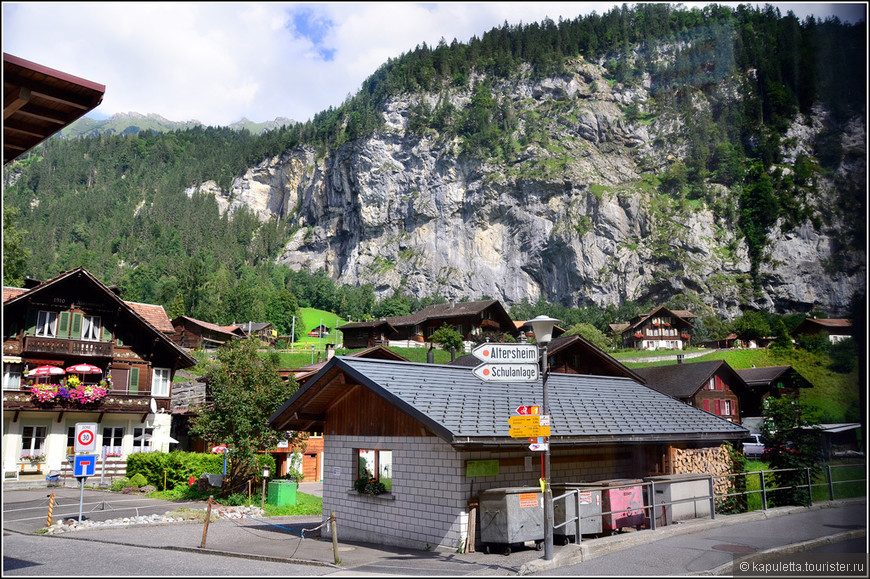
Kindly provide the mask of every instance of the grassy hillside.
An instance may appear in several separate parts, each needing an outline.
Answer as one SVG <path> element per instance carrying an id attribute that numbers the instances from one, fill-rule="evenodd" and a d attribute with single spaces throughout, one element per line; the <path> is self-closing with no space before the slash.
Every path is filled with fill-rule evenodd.
<path id="1" fill-rule="evenodd" d="M 347 323 L 347 321 L 333 313 L 315 308 L 300 308 L 302 318 L 301 322 L 304 329 L 304 336 L 299 342 L 295 342 L 297 347 L 301 344 L 308 350 L 313 343 L 316 349 L 325 349 L 326 344 L 337 344 L 341 343 L 340 332 L 336 331 L 336 328 Z M 318 327 L 321 323 L 325 326 L 329 328 L 329 336 L 325 335 L 321 338 L 307 336 L 308 332 Z M 296 324 L 300 323 L 298 319 Z"/>
<path id="2" fill-rule="evenodd" d="M 692 359 L 687 359 L 685 363 L 723 359 L 734 369 L 790 365 L 814 386 L 802 392 L 802 398 L 806 405 L 814 409 L 815 419 L 822 423 L 837 422 L 855 422 L 859 420 L 860 414 L 859 383 L 857 366 L 849 373 L 838 373 L 828 367 L 833 363 L 829 356 L 822 354 L 816 354 L 801 350 L 795 350 L 788 352 L 777 352 L 770 350 L 717 350 L 703 357 Z M 632 368 L 676 363 L 668 362 L 645 363 L 641 362 L 623 362 L 627 367 Z"/>

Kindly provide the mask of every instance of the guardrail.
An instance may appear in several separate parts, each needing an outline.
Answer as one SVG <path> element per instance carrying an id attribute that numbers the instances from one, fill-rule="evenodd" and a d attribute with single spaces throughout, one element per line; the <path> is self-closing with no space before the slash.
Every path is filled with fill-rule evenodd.
<path id="1" fill-rule="evenodd" d="M 795 489 L 807 489 L 810 504 L 814 502 L 813 489 L 826 489 L 827 498 L 816 498 L 815 500 L 836 500 L 836 485 L 852 484 L 861 487 L 866 497 L 866 474 L 861 478 L 848 478 L 835 480 L 834 471 L 841 468 L 845 469 L 849 468 L 866 472 L 864 463 L 825 465 L 823 482 L 813 482 L 812 469 L 783 469 L 754 471 L 724 475 L 699 475 L 695 477 L 689 476 L 666 482 L 645 481 L 596 487 L 593 483 L 580 483 L 577 488 L 573 488 L 553 498 L 554 505 L 559 501 L 565 501 L 565 521 L 553 526 L 555 530 L 564 528 L 567 541 L 572 528 L 577 543 L 582 542 L 582 521 L 586 519 L 633 512 L 642 509 L 645 517 L 645 522 L 650 530 L 656 530 L 659 508 L 663 522 L 668 507 L 688 503 L 709 503 L 709 518 L 716 519 L 716 500 L 740 497 L 760 496 L 760 510 L 767 510 L 769 496 L 774 492 Z M 593 490 L 609 490 L 641 486 L 644 491 L 643 505 L 632 505 L 625 509 L 606 511 L 599 511 L 589 514 L 581 514 L 581 493 Z M 686 483 L 707 480 L 707 493 L 700 495 L 668 501 L 657 500 L 656 485 Z M 738 477 L 758 477 L 758 489 L 743 490 L 738 492 L 715 493 L 716 481 Z M 804 484 L 781 486 L 770 486 L 772 475 L 804 471 Z M 574 501 L 574 516 L 568 517 L 568 501 Z M 560 483 L 560 485 L 570 487 L 572 483 Z M 747 506 L 746 511 L 758 510 Z M 735 487 L 732 481 L 729 487 Z"/>

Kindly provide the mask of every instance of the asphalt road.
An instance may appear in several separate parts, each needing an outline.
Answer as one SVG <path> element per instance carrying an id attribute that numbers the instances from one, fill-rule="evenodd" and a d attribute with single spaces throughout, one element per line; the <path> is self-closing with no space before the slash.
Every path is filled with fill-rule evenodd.
<path id="1" fill-rule="evenodd" d="M 205 502 L 174 502 L 152 499 L 132 494 L 128 495 L 105 491 L 85 488 L 83 495 L 80 488 L 60 487 L 56 488 L 4 491 L 3 496 L 3 528 L 26 533 L 34 533 L 46 526 L 51 493 L 55 496 L 52 511 L 52 520 L 75 519 L 98 521 L 143 515 L 162 514 L 183 507 L 200 509 L 205 508 Z"/>
<path id="2" fill-rule="evenodd" d="M 301 576 L 325 575 L 334 572 L 333 568 L 202 554 L 78 540 L 68 537 L 3 533 L 3 576 L 105 577 L 109 576 L 132 577 L 202 577 Z"/>

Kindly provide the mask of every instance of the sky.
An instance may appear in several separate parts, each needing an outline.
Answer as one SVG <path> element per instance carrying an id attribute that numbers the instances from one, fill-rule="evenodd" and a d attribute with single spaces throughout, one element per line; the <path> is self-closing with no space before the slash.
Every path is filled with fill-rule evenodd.
<path id="1" fill-rule="evenodd" d="M 117 113 L 157 114 L 171 121 L 196 121 L 213 126 L 227 125 L 245 118 L 258 123 L 281 117 L 303 122 L 329 107 L 339 107 L 382 64 L 425 43 L 434 48 L 440 40 L 465 42 L 503 24 L 527 24 L 549 18 L 556 22 L 595 12 L 602 14 L 621 2 L 447 2 L 421 3 L 389 2 L 350 3 L 100 2 L 4 2 L 2 6 L 2 52 L 106 86 L 103 103 L 87 116 L 101 120 Z M 845 23 L 866 20 L 866 3 L 774 3 L 784 15 L 790 9 L 801 19 L 812 13 L 820 20 L 835 14 Z M 683 2 L 684 7 L 703 6 L 706 2 Z M 734 7 L 738 2 L 719 2 Z"/>

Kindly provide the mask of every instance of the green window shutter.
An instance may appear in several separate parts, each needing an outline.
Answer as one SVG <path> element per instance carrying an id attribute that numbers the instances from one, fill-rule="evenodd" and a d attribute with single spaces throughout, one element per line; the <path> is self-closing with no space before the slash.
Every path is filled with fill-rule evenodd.
<path id="1" fill-rule="evenodd" d="M 58 319 L 57 334 L 57 338 L 68 338 L 70 331 L 70 312 L 64 311 L 59 313 Z"/>
<path id="2" fill-rule="evenodd" d="M 102 318 L 101 331 L 101 342 L 110 342 L 112 339 L 112 333 L 108 327 L 107 320 Z"/>
<path id="3" fill-rule="evenodd" d="M 83 315 L 80 313 L 74 313 L 72 317 L 72 325 L 70 330 L 70 334 L 72 338 L 77 339 L 81 338 Z"/>
<path id="4" fill-rule="evenodd" d="M 132 367 L 130 372 L 130 376 L 129 393 L 138 393 L 139 389 L 139 383 L 140 369 L 136 367 Z"/>
<path id="5" fill-rule="evenodd" d="M 28 308 L 26 313 L 25 330 L 25 335 L 30 336 L 35 335 L 36 331 L 36 326 L 38 318 L 38 310 L 30 308 Z"/>

